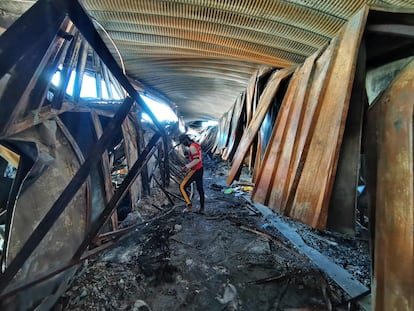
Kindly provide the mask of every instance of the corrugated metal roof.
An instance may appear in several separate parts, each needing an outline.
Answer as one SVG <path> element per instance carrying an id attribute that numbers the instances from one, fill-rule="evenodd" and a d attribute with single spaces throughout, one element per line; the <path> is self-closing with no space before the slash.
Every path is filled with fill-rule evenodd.
<path id="1" fill-rule="evenodd" d="M 173 0 L 169 1 L 153 0 L 81 0 L 82 4 L 95 23 L 100 33 L 115 57 L 121 62 L 111 41 L 109 35 L 119 50 L 128 75 L 155 90 L 170 100 L 187 119 L 218 118 L 231 107 L 239 93 L 245 90 L 249 79 L 262 66 L 285 67 L 304 62 L 306 58 L 327 43 L 353 14 L 365 4 L 404 8 L 414 8 L 414 0 L 257 0 Z M 17 14 L 23 9 L 16 9 L 16 2 L 27 6 L 32 1 L 2 1 L 2 9 L 8 5 Z"/>

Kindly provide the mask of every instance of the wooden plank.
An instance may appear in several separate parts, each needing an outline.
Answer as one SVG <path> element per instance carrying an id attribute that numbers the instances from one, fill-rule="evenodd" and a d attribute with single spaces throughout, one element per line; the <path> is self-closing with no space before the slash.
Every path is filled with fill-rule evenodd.
<path id="1" fill-rule="evenodd" d="M 336 168 L 351 92 L 359 46 L 365 25 L 368 9 L 364 7 L 350 19 L 340 33 L 341 39 L 333 65 L 332 72 L 326 86 L 322 99 L 321 107 L 309 147 L 309 151 L 303 169 L 293 204 L 292 216 L 315 228 L 324 229 L 326 225 L 329 201 L 335 176 Z"/>
<path id="2" fill-rule="evenodd" d="M 411 61 L 384 93 L 376 104 L 379 110 L 377 116 L 377 144 L 378 166 L 376 174 L 377 180 L 375 227 L 375 246 L 373 279 L 374 297 L 374 310 L 380 311 L 397 310 L 414 310 L 414 297 L 413 293 L 414 283 L 414 179 L 413 171 L 414 147 L 413 135 L 414 131 L 414 61 Z"/>
<path id="3" fill-rule="evenodd" d="M 295 92 L 298 85 L 298 74 L 301 68 L 297 68 L 290 81 L 286 94 L 284 98 L 273 129 L 268 145 L 266 149 L 261 167 L 260 172 L 255 183 L 255 187 L 252 196 L 253 201 L 268 205 L 270 196 L 272 191 L 272 185 L 274 181 L 275 167 L 276 169 L 280 158 L 281 144 L 283 144 L 283 136 L 285 128 L 290 112 Z M 278 209 L 278 206 L 272 206 L 269 208 Z"/>
<path id="4" fill-rule="evenodd" d="M 43 35 L 39 37 L 37 42 L 34 45 L 23 47 L 26 52 L 22 57 L 15 65 L 13 70 L 9 77 L 4 91 L 0 99 L 2 107 L 2 112 L 0 115 L 0 131 L 2 135 L 6 135 L 8 127 L 21 117 L 25 112 L 29 103 L 29 99 L 32 92 L 38 81 L 40 74 L 44 71 L 54 52 L 54 45 L 58 39 L 56 38 L 56 34 L 50 34 L 49 36 Z"/>
<path id="5" fill-rule="evenodd" d="M 290 108 L 287 122 L 284 127 L 284 131 L 280 155 L 275 171 L 271 194 L 269 200 L 269 206 L 279 206 L 279 210 L 283 213 L 286 207 L 287 196 L 289 182 L 292 176 L 292 169 L 291 165 L 293 152 L 297 142 L 298 134 L 305 109 L 305 97 L 309 87 L 309 82 L 313 69 L 316 58 L 320 55 L 320 50 L 312 56 L 309 57 L 302 67 L 297 79 L 297 86 L 290 102 L 289 105 L 293 106 Z"/>
<path id="6" fill-rule="evenodd" d="M 294 68 L 287 68 L 285 69 L 279 70 L 272 74 L 271 78 L 269 80 L 263 93 L 260 98 L 258 107 L 253 117 L 253 119 L 244 133 L 241 140 L 234 157 L 234 160 L 226 182 L 230 185 L 234 180 L 236 175 L 240 170 L 246 155 L 262 123 L 267 112 L 270 107 L 277 92 L 281 82 L 292 74 Z"/>
<path id="7" fill-rule="evenodd" d="M 36 83 L 29 97 L 29 104 L 25 110 L 35 114 L 40 110 L 44 103 L 49 91 L 56 92 L 51 88 L 52 84 L 52 79 L 56 72 L 59 64 L 62 63 L 65 56 L 70 45 L 70 42 L 73 38 L 73 34 L 76 32 L 75 27 L 67 17 L 61 27 L 58 33 L 58 35 L 50 52 L 51 56 L 48 63 Z M 51 102 L 47 101 L 48 105 Z"/>
<path id="8" fill-rule="evenodd" d="M 159 122 L 149 107 L 139 95 L 119 66 L 117 62 L 97 31 L 88 15 L 78 1 L 54 0 L 52 4 L 67 14 L 76 26 L 82 34 L 82 35 L 88 42 L 113 75 L 115 79 L 115 83 L 119 83 L 126 91 L 139 105 L 151 119 L 154 124 L 163 135 L 165 132 L 163 125 Z M 169 146 L 165 146 L 167 150 Z"/>
<path id="9" fill-rule="evenodd" d="M 366 59 L 366 53 L 364 41 L 360 47 L 355 78 L 350 101 L 350 105 L 340 152 L 335 180 L 329 205 L 329 210 L 327 224 L 328 228 L 335 231 L 350 235 L 355 235 L 357 189 L 359 177 L 361 145 L 362 127 L 364 111 L 368 103 L 365 87 L 366 71 L 365 73 Z"/>
<path id="10" fill-rule="evenodd" d="M 139 154 L 142 150 L 146 149 L 145 148 L 145 140 L 143 126 L 141 120 L 142 119 L 135 114 L 137 113 L 132 113 L 134 117 L 135 121 L 134 123 L 136 132 L 137 134 L 137 144 Z M 149 166 L 145 165 L 142 170 L 141 175 L 141 180 L 143 195 L 150 195 L 151 193 L 150 180 L 148 171 L 148 167 Z M 171 161 L 167 161 L 168 163 Z"/>
<path id="11" fill-rule="evenodd" d="M 148 143 L 146 147 L 139 156 L 137 160 L 130 169 L 127 175 L 119 188 L 115 192 L 110 201 L 91 229 L 87 234 L 85 239 L 81 244 L 73 258 L 80 258 L 84 252 L 89 246 L 91 242 L 95 237 L 101 229 L 115 209 L 119 204 L 125 196 L 127 192 L 136 179 L 139 174 L 144 166 L 145 166 L 156 150 L 155 146 L 160 137 L 160 133 L 155 133 L 152 137 Z"/>
<path id="12" fill-rule="evenodd" d="M 122 130 L 124 141 L 124 149 L 126 158 L 127 160 L 128 168 L 129 170 L 138 158 L 137 136 L 133 122 L 129 115 L 125 120 L 122 125 Z M 136 205 L 141 197 L 141 182 L 138 178 L 130 188 L 130 194 L 132 206 L 133 210 L 136 206 Z"/>
<path id="13" fill-rule="evenodd" d="M 0 77 L 3 77 L 18 61 L 22 56 L 28 52 L 27 48 L 34 45 L 43 37 L 48 38 L 52 40 L 56 34 L 65 18 L 65 13 L 55 9 L 49 1 L 37 1 L 34 5 L 10 26 L 0 37 Z M 46 13 L 47 13 L 48 18 L 44 18 Z M 43 56 L 44 53 L 38 53 Z"/>
<path id="14" fill-rule="evenodd" d="M 315 124 L 313 121 L 318 116 L 320 108 L 320 98 L 324 91 L 326 86 L 325 82 L 331 73 L 331 66 L 336 50 L 336 46 L 338 42 L 338 38 L 334 38 L 331 43 L 317 60 L 315 63 L 314 71 L 310 85 L 310 89 L 305 99 L 305 110 L 298 131 L 298 138 L 295 144 L 289 169 L 291 173 L 287 185 L 287 201 L 285 204 L 285 214 L 289 215 L 292 208 L 292 204 L 306 158 L 313 132 Z"/>
<path id="15" fill-rule="evenodd" d="M 69 83 L 72 72 L 75 66 L 75 58 L 77 57 L 81 44 L 82 39 L 81 38 L 79 32 L 75 32 L 75 34 L 69 46 L 63 62 L 58 85 L 57 88 L 57 92 L 55 92 L 51 103 L 52 107 L 56 109 L 60 109 L 63 103 Z"/>
<path id="16" fill-rule="evenodd" d="M 88 54 L 89 47 L 88 43 L 84 40 L 83 39 L 80 43 L 79 53 L 76 66 L 76 74 L 74 82 L 73 91 L 73 98 L 74 102 L 79 102 L 83 82 L 84 72 L 85 71 Z"/>
<path id="17" fill-rule="evenodd" d="M 242 129 L 244 118 L 246 106 L 246 92 L 242 92 L 238 97 L 234 106 L 233 114 L 231 122 L 231 126 L 229 136 L 229 140 L 227 146 L 226 151 L 223 158 L 228 161 L 232 161 L 233 157 L 241 138 L 242 134 Z"/>
<path id="18" fill-rule="evenodd" d="M 102 172 L 102 176 L 104 180 L 105 196 L 105 205 L 109 202 L 114 192 L 113 185 L 112 187 L 111 169 L 109 157 L 108 150 L 105 150 L 102 155 L 101 166 Z M 91 119 L 94 126 L 95 131 L 97 140 L 102 136 L 103 130 L 98 114 L 92 110 L 91 115 Z M 111 216 L 112 226 L 113 230 L 118 230 L 118 215 L 114 212 Z"/>

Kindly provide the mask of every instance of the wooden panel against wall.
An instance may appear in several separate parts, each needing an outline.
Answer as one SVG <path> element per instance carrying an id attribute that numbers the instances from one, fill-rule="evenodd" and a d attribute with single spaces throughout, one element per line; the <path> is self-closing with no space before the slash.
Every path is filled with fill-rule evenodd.
<path id="1" fill-rule="evenodd" d="M 242 92 L 237 98 L 235 103 L 233 107 L 233 114 L 231 120 L 227 146 L 226 150 L 223 154 L 223 159 L 225 160 L 232 161 L 235 151 L 242 136 L 242 131 L 240 131 L 243 121 L 243 114 L 245 113 L 246 105 L 246 92 Z"/>
<path id="2" fill-rule="evenodd" d="M 285 127 L 292 107 L 293 100 L 298 84 L 299 68 L 297 68 L 290 81 L 288 88 L 277 117 L 275 126 L 273 128 L 272 134 L 265 152 L 259 174 L 255 183 L 255 188 L 253 194 L 253 200 L 268 206 L 274 209 L 279 209 L 279 206 L 269 205 L 269 198 L 271 195 L 275 172 L 280 158 L 280 152 L 282 149 Z"/>
<path id="3" fill-rule="evenodd" d="M 318 229 L 325 229 L 329 200 L 332 189 L 340 147 L 346 119 L 360 41 L 364 30 L 368 9 L 364 8 L 351 18 L 339 35 L 340 39 L 337 54 L 333 61 L 332 72 L 326 84 L 326 88 L 322 98 L 320 111 L 310 143 L 306 160 L 298 184 L 290 215 Z"/>
<path id="4" fill-rule="evenodd" d="M 312 56 L 310 56 L 301 68 L 297 77 L 297 86 L 294 90 L 289 105 L 291 106 L 286 124 L 281 125 L 284 133 L 283 143 L 278 162 L 275 166 L 275 170 L 273 183 L 269 200 L 269 206 L 279 206 L 281 211 L 284 212 L 286 204 L 289 187 L 288 188 L 289 182 L 295 172 L 293 167 L 291 166 L 292 160 L 292 155 L 296 146 L 299 131 L 303 118 L 304 111 L 306 107 L 304 104 L 305 96 L 309 88 L 309 83 L 315 60 L 321 53 L 316 53 Z"/>
<path id="5" fill-rule="evenodd" d="M 260 98 L 258 107 L 253 117 L 252 121 L 244 133 L 241 140 L 234 157 L 234 161 L 228 177 L 227 179 L 227 183 L 230 184 L 236 179 L 236 175 L 240 172 L 244 159 L 248 151 L 251 144 L 256 136 L 259 129 L 268 110 L 272 103 L 275 96 L 276 95 L 281 82 L 292 74 L 294 68 L 288 68 L 286 69 L 279 70 L 272 74 L 272 76 L 269 80 L 264 91 Z"/>
<path id="6" fill-rule="evenodd" d="M 374 290 L 373 309 L 378 311 L 399 310 L 414 310 L 414 208 L 413 141 L 414 126 L 413 122 L 414 112 L 414 61 L 413 60 L 396 79 L 376 104 L 377 128 L 377 180 L 375 226 L 374 276 L 373 280 Z M 373 135 L 370 139 L 376 139 Z"/>

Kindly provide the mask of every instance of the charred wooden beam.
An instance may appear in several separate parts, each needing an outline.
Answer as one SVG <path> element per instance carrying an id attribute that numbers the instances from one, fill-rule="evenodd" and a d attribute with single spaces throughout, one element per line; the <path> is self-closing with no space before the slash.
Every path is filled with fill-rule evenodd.
<path id="1" fill-rule="evenodd" d="M 137 134 L 136 138 L 137 140 L 137 144 L 138 152 L 141 152 L 145 147 L 145 140 L 143 131 L 142 126 L 141 118 L 141 114 L 142 113 L 138 112 L 138 115 L 134 114 L 135 118 L 135 123 L 134 121 L 135 129 Z M 148 171 L 148 167 L 149 166 L 145 165 L 142 171 L 141 176 L 141 180 L 143 195 L 150 195 L 150 183 Z"/>
<path id="2" fill-rule="evenodd" d="M 81 244 L 73 258 L 80 258 L 89 245 L 99 232 L 107 220 L 125 196 L 147 162 L 151 157 L 156 150 L 155 146 L 160 137 L 161 134 L 155 133 L 147 145 L 134 164 L 130 169 L 127 175 L 120 186 L 115 192 L 110 201 L 105 208 L 97 220 L 92 226 L 84 240 Z"/>
<path id="3" fill-rule="evenodd" d="M 72 21 L 79 29 L 83 36 L 112 73 L 129 95 L 132 98 L 139 104 L 152 120 L 161 133 L 164 135 L 165 133 L 164 129 L 146 103 L 144 102 L 123 72 L 106 45 L 95 28 L 91 20 L 78 1 L 54 0 L 52 2 L 55 7 L 63 11 L 62 12 L 67 13 Z"/>
<path id="4" fill-rule="evenodd" d="M 101 137 L 92 149 L 88 157 L 75 175 L 47 213 L 35 229 L 12 261 L 0 277 L 0 294 L 7 286 L 7 285 L 13 278 L 23 265 L 26 260 L 33 252 L 59 217 L 63 212 L 68 204 L 83 184 L 89 175 L 90 168 L 95 165 L 101 160 L 102 154 L 109 146 L 112 140 L 114 135 L 129 112 L 134 101 L 128 97 L 120 107 L 113 119 L 107 125 Z"/>
<path id="5" fill-rule="evenodd" d="M 103 76 L 105 84 L 109 98 L 114 98 L 114 94 L 113 93 L 112 88 L 108 71 L 108 70 L 104 63 L 102 66 L 103 72 Z"/>
<path id="6" fill-rule="evenodd" d="M 55 73 L 58 66 L 63 60 L 65 56 L 70 45 L 70 43 L 73 38 L 74 29 L 74 25 L 66 18 L 61 29 L 58 32 L 58 36 L 52 49 L 51 53 L 52 55 L 49 62 L 40 76 L 33 90 L 30 95 L 28 105 L 26 109 L 31 111 L 32 113 L 36 114 L 43 105 L 45 103 L 45 99 L 50 88 L 52 83 L 52 79 Z"/>
<path id="7" fill-rule="evenodd" d="M 102 172 L 102 176 L 104 180 L 105 194 L 105 200 L 106 198 L 105 204 L 109 203 L 110 200 L 114 192 L 112 184 L 111 171 L 109 156 L 106 149 L 102 155 L 101 166 Z M 99 117 L 97 113 L 93 111 L 91 114 L 91 118 L 94 125 L 96 135 L 96 139 L 99 139 L 102 135 L 103 131 L 101 121 L 100 123 Z M 111 217 L 113 230 L 118 230 L 118 220 L 117 213 L 113 213 Z"/>
<path id="8" fill-rule="evenodd" d="M 89 47 L 86 41 L 82 40 L 81 45 L 79 51 L 79 56 L 77 61 L 76 70 L 76 76 L 74 81 L 73 94 L 73 99 L 75 102 L 79 102 L 83 80 L 84 73 L 86 65 L 88 55 L 88 51 Z"/>
<path id="9" fill-rule="evenodd" d="M 22 49 L 22 46 L 27 47 L 33 46 L 40 38 L 45 37 L 52 40 L 58 31 L 65 17 L 65 12 L 63 12 L 54 7 L 49 1 L 37 1 L 32 7 L 31 9 L 26 12 L 3 33 L 0 37 L 0 59 L 2 60 L 0 63 L 0 77 L 3 77 L 16 63 L 23 55 L 27 53 L 27 49 Z"/>
<path id="10" fill-rule="evenodd" d="M 35 42 L 29 42 L 32 44 L 25 46 L 27 48 L 16 47 L 16 50 L 11 50 L 7 42 L 1 40 L 4 35 L 0 37 L 0 57 L 4 56 L 6 60 L 2 59 L 0 70 L 0 77 L 2 77 L 6 86 L 4 91 L 1 95 L 2 113 L 0 116 L 0 132 L 3 136 L 7 132 L 7 128 L 26 110 L 29 103 L 30 95 L 38 82 L 39 74 L 44 71 L 54 52 L 54 48 L 53 44 L 56 38 L 56 34 L 64 21 L 64 19 L 59 19 L 59 23 L 49 25 L 54 29 L 54 33 L 46 31 L 38 36 Z M 9 34 L 18 36 L 21 30 L 12 28 Z M 20 55 L 19 59 L 10 56 L 9 53 Z M 10 65 L 14 67 L 9 67 L 10 64 L 4 65 L 9 60 L 15 62 Z M 43 23 L 43 27 L 49 27 L 48 23 Z M 23 29 L 27 25 L 21 25 Z M 4 75 L 8 72 L 8 75 Z"/>
<path id="11" fill-rule="evenodd" d="M 168 150 L 168 143 L 165 131 L 163 126 L 157 119 L 151 110 L 142 98 L 138 94 L 136 90 L 122 71 L 118 64 L 95 28 L 91 20 L 78 1 L 53 0 L 53 4 L 69 15 L 69 16 L 72 21 L 78 28 L 82 34 L 89 43 L 117 80 L 130 96 L 132 98 L 141 106 L 144 111 L 151 119 L 161 134 L 165 150 Z M 168 153 L 166 153 L 164 160 L 164 168 L 168 183 L 168 178 L 170 175 L 168 163 Z"/>
<path id="12" fill-rule="evenodd" d="M 79 38 L 79 34 L 76 34 L 72 40 L 69 47 L 64 59 L 63 66 L 60 76 L 59 83 L 57 88 L 57 92 L 54 94 L 53 99 L 51 104 L 54 109 L 60 109 L 62 105 L 66 92 L 69 83 L 70 77 L 74 68 L 76 55 L 78 54 L 81 43 L 81 38 Z"/>

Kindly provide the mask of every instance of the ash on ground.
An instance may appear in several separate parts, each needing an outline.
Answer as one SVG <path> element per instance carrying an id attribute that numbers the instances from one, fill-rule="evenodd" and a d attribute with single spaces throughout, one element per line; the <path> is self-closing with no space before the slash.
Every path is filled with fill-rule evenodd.
<path id="1" fill-rule="evenodd" d="M 205 166 L 206 216 L 195 213 L 182 213 L 185 204 L 167 205 L 162 195 L 156 195 L 161 202 L 151 202 L 150 205 L 163 206 L 162 210 L 154 209 L 154 214 L 145 213 L 145 219 L 136 218 L 137 225 L 134 230 L 115 245 L 82 265 L 71 285 L 55 307 L 56 310 L 148 310 L 157 311 L 218 310 L 346 310 L 351 298 L 338 285 L 297 249 L 275 228 L 266 225 L 266 220 L 249 201 L 249 187 L 241 187 L 241 191 L 227 191 L 225 180 L 229 167 L 226 163 L 212 157 L 206 157 Z M 370 284 L 370 258 L 368 241 L 360 238 L 351 238 L 328 232 L 319 232 L 297 222 L 275 215 L 295 229 L 307 244 L 347 271 L 357 280 L 369 288 Z M 244 170 L 240 181 L 245 180 L 247 185 L 250 177 Z M 193 199 L 196 211 L 198 200 L 197 193 Z"/>

